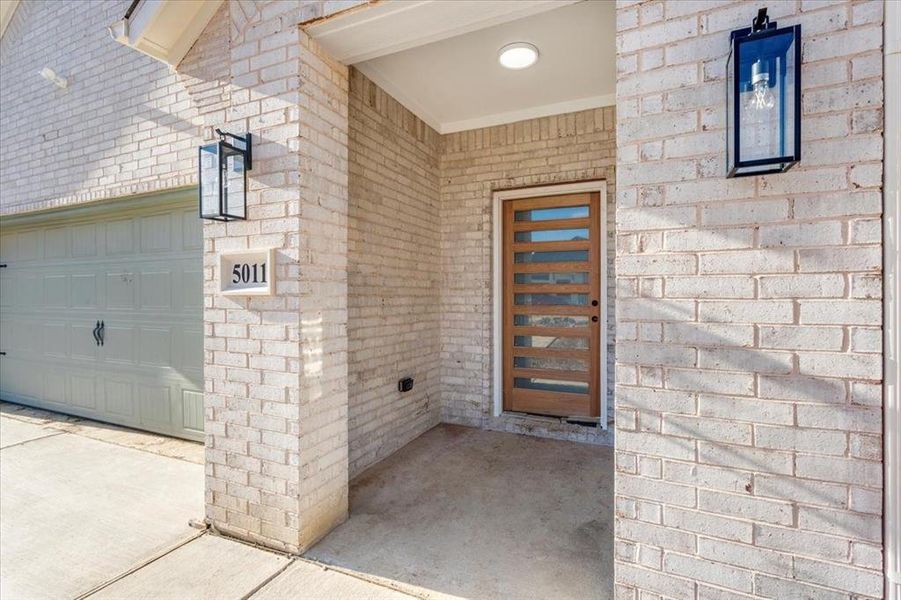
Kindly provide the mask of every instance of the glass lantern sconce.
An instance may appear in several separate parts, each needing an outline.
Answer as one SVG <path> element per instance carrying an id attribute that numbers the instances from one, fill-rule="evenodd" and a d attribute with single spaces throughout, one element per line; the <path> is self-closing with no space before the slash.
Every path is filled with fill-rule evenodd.
<path id="1" fill-rule="evenodd" d="M 216 132 L 220 137 L 220 141 L 199 147 L 199 210 L 201 218 L 222 221 L 246 220 L 246 205 L 247 173 L 252 167 L 252 135 L 246 132 L 243 137 L 222 131 L 217 128 Z"/>
<path id="2" fill-rule="evenodd" d="M 731 48 L 727 63 L 727 177 L 736 177 L 784 172 L 801 159 L 801 25 L 777 29 L 777 23 L 769 21 L 766 8 L 761 8 L 751 27 L 733 31 L 731 35 Z"/>

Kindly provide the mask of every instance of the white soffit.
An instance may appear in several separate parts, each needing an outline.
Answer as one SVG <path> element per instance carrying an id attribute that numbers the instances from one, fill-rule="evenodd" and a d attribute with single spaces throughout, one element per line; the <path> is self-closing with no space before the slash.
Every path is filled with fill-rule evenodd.
<path id="1" fill-rule="evenodd" d="M 127 20 L 123 19 L 112 24 L 109 29 L 112 36 L 116 41 L 133 48 L 171 66 L 176 66 L 184 57 L 199 37 L 218 9 L 223 0 L 142 0 Z"/>
<path id="2" fill-rule="evenodd" d="M 312 37 L 334 58 L 346 64 L 354 64 L 479 29 L 571 4 L 580 0 L 384 0 L 377 3 L 362 6 L 304 26 L 304 30 Z"/>
<path id="3" fill-rule="evenodd" d="M 0 0 L 0 39 L 5 32 L 19 3 L 19 0 Z"/>
<path id="4" fill-rule="evenodd" d="M 558 8 L 356 63 L 358 69 L 440 133 L 448 133 L 615 104 L 615 2 L 602 0 L 591 0 L 577 3 L 555 4 Z M 530 42 L 539 48 L 540 58 L 533 67 L 517 71 L 505 69 L 497 62 L 497 51 L 511 42 Z M 476 2 L 480 14 L 482 5 L 491 3 Z M 360 16 L 373 8 L 357 11 Z"/>

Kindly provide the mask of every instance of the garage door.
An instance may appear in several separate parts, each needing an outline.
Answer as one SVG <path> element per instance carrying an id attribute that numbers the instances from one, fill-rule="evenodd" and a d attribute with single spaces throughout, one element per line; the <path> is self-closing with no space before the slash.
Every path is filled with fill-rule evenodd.
<path id="1" fill-rule="evenodd" d="M 188 200 L 182 193 L 173 201 L 171 197 L 147 198 L 16 219 L 3 219 L 0 235 L 0 311 L 0 391 L 0 399 L 190 439 L 202 440 L 203 409 L 202 232 L 193 194 Z"/>

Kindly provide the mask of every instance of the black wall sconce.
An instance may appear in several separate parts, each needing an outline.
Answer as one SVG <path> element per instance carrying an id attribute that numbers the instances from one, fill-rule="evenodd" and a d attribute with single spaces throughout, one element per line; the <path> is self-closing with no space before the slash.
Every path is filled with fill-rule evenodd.
<path id="1" fill-rule="evenodd" d="M 783 172 L 801 160 L 801 25 L 778 29 L 776 21 L 770 23 L 766 8 L 761 8 L 751 27 L 733 31 L 731 35 L 731 48 L 727 63 L 727 178 Z"/>
<path id="2" fill-rule="evenodd" d="M 220 137 L 220 141 L 199 147 L 199 212 L 201 218 L 223 221 L 242 220 L 246 219 L 246 174 L 252 167 L 252 135 L 246 132 L 243 137 L 222 131 L 217 128 L 216 132 Z"/>

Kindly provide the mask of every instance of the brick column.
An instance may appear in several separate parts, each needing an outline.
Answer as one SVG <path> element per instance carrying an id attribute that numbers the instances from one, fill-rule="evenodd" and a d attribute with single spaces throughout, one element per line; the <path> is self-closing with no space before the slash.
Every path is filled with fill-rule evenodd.
<path id="1" fill-rule="evenodd" d="M 248 220 L 226 223 L 209 222 L 204 226 L 205 246 L 206 512 L 209 523 L 220 532 L 289 552 L 301 552 L 345 518 L 347 511 L 347 346 L 346 323 L 347 145 L 348 69 L 331 61 L 296 26 L 303 13 L 318 3 L 228 2 L 206 30 L 228 32 L 229 82 L 215 94 L 202 94 L 203 86 L 194 86 L 196 98 L 217 97 L 205 115 L 207 126 L 254 134 L 254 159 L 248 182 Z M 276 247 L 276 291 L 272 297 L 223 297 L 218 292 L 218 252 L 255 247 Z M 191 54 L 223 52 L 210 38 L 208 47 L 195 47 Z M 196 64 L 214 64 L 216 56 L 188 56 Z"/>
<path id="2" fill-rule="evenodd" d="M 299 154 L 300 160 L 300 205 L 298 275 L 300 306 L 300 334 L 302 366 L 300 392 L 300 488 L 301 504 L 300 545 L 306 548 L 346 518 L 348 501 L 348 371 L 347 318 L 348 146 L 348 101 L 349 83 L 347 67 L 329 59 L 316 43 L 303 32 L 299 32 L 301 77 Z"/>
<path id="3" fill-rule="evenodd" d="M 617 598 L 874 598 L 882 596 L 881 342 L 882 2 L 693 2 L 685 0 L 634 2 L 620 0 L 617 12 L 617 184 L 617 302 L 616 570 Z M 745 27 L 764 4 L 780 25 L 803 24 L 803 142 L 801 163 L 786 174 L 725 180 L 725 68 L 730 30 Z"/>

